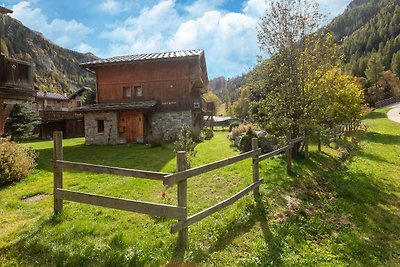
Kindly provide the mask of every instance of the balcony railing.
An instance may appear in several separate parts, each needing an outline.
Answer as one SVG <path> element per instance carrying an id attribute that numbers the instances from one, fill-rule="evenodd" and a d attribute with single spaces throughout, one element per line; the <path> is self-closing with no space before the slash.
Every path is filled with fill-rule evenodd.
<path id="1" fill-rule="evenodd" d="M 28 89 L 33 90 L 33 69 L 32 65 L 27 62 L 15 59 L 10 58 L 2 55 L 0 57 L 0 87 L 10 87 L 18 89 Z"/>

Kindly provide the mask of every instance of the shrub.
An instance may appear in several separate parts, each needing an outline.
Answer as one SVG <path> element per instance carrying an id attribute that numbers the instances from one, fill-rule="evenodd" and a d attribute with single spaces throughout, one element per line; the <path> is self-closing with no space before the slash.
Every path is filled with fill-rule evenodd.
<path id="1" fill-rule="evenodd" d="M 21 146 L 7 138 L 3 138 L 5 139 L 0 139 L 0 185 L 14 182 L 20 180 L 28 175 L 36 165 L 37 154 L 33 149 L 29 148 L 25 148 Z"/>
<path id="2" fill-rule="evenodd" d="M 235 122 L 231 122 L 229 126 L 229 132 L 232 132 L 232 130 L 240 125 L 241 124 L 237 121 L 233 121 Z"/>
<path id="3" fill-rule="evenodd" d="M 239 143 L 239 150 L 242 152 L 247 152 L 252 150 L 252 138 L 258 138 L 257 134 L 250 128 L 249 128 L 246 133 L 241 139 Z"/>
<path id="4" fill-rule="evenodd" d="M 147 142 L 150 146 L 151 147 L 160 147 L 165 148 L 164 132 L 161 130 L 158 134 L 154 135 L 151 135 L 147 137 Z"/>
<path id="5" fill-rule="evenodd" d="M 214 134 L 212 130 L 208 129 L 204 129 L 203 132 L 204 138 L 205 140 L 209 140 L 213 138 Z"/>
<path id="6" fill-rule="evenodd" d="M 187 153 L 187 157 L 188 167 L 190 167 L 190 158 L 195 156 L 196 152 L 195 149 L 196 143 L 193 138 L 193 136 L 190 130 L 190 127 L 186 125 L 183 125 L 179 134 L 178 133 L 178 138 L 176 142 L 174 144 L 175 148 L 175 152 L 180 151 L 186 151 Z"/>
<path id="7" fill-rule="evenodd" d="M 242 135 L 246 133 L 250 129 L 256 129 L 255 125 L 254 125 L 250 123 L 245 124 L 241 123 L 243 124 L 240 124 L 236 127 L 232 128 L 231 135 L 230 133 L 229 137 L 231 140 L 235 140 L 236 138 L 237 137 Z"/>

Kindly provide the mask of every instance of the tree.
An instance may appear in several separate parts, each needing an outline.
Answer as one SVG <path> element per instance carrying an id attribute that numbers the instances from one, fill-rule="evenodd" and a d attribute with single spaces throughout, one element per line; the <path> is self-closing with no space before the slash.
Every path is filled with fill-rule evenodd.
<path id="1" fill-rule="evenodd" d="M 235 117 L 242 118 L 247 118 L 249 114 L 249 107 L 250 103 L 249 100 L 250 92 L 250 88 L 247 86 L 243 86 L 240 90 L 240 94 L 238 99 L 235 103 L 234 101 L 233 108 Z"/>
<path id="2" fill-rule="evenodd" d="M 391 67 L 393 72 L 399 77 L 400 77 L 400 51 L 399 51 L 393 55 L 392 60 L 392 65 Z"/>
<path id="3" fill-rule="evenodd" d="M 268 11 L 262 19 L 261 27 L 258 33 L 258 38 L 261 50 L 273 56 L 266 63 L 260 64 L 259 68 L 253 73 L 253 88 L 257 91 L 265 91 L 265 98 L 258 101 L 253 108 L 257 109 L 255 117 L 265 125 L 272 134 L 283 135 L 289 130 L 293 137 L 298 137 L 308 128 L 313 127 L 310 115 L 313 105 L 311 96 L 318 86 L 320 79 L 331 69 L 339 65 L 340 59 L 337 48 L 333 41 L 333 37 L 329 33 L 317 31 L 324 17 L 318 12 L 318 5 L 316 1 L 300 0 L 273 0 Z"/>
<path id="4" fill-rule="evenodd" d="M 19 139 L 26 138 L 32 135 L 32 132 L 35 125 L 39 124 L 39 118 L 36 113 L 32 110 L 31 106 L 28 102 L 23 104 L 16 104 L 13 108 L 9 117 L 6 122 L 5 127 L 5 131 L 4 136 L 11 136 L 15 140 Z"/>
<path id="5" fill-rule="evenodd" d="M 375 85 L 375 89 L 378 89 L 378 82 L 384 69 L 382 62 L 378 53 L 373 53 L 375 54 L 372 54 L 368 62 L 367 69 L 365 70 L 365 74 L 367 78 L 371 83 L 373 85 Z"/>
<path id="6" fill-rule="evenodd" d="M 318 30 L 324 17 L 319 13 L 317 1 L 299 0 L 273 0 L 266 14 L 262 19 L 261 27 L 258 34 L 259 43 L 261 50 L 271 55 L 270 59 L 262 61 L 253 71 L 250 76 L 251 102 L 250 109 L 254 119 L 262 125 L 270 133 L 277 136 L 283 136 L 289 131 L 294 139 L 308 130 L 315 130 L 340 119 L 344 120 L 349 118 L 350 114 L 333 117 L 332 112 L 328 112 L 330 106 L 341 107 L 338 103 L 345 97 L 336 97 L 339 93 L 339 87 L 329 87 L 327 81 L 334 82 L 344 80 L 340 85 L 344 86 L 347 82 L 353 86 L 352 80 L 338 71 L 341 65 L 341 56 L 331 34 Z M 354 102 L 357 107 L 361 109 L 362 95 L 360 87 L 354 86 L 356 92 Z M 298 144 L 293 150 L 295 155 L 301 148 Z M 322 118 L 319 114 L 322 109 L 327 110 Z M 353 112 L 351 117 L 359 116 L 358 112 Z"/>

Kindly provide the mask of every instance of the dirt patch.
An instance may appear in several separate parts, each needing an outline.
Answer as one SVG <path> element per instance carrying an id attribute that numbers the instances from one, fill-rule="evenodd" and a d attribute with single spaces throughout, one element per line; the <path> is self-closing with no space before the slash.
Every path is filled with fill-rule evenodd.
<path id="1" fill-rule="evenodd" d="M 22 202 L 32 202 L 37 201 L 46 197 L 47 196 L 49 195 L 46 194 L 38 194 L 22 199 Z"/>

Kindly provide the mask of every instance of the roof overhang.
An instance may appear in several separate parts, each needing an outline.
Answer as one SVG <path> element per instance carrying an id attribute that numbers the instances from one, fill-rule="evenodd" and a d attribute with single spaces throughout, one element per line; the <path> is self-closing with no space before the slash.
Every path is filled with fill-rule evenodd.
<path id="1" fill-rule="evenodd" d="M 150 100 L 148 101 L 140 101 L 125 103 L 115 103 L 99 104 L 95 104 L 81 107 L 76 109 L 76 112 L 86 113 L 91 112 L 99 112 L 103 111 L 104 112 L 111 111 L 138 110 L 138 111 L 143 110 L 153 110 L 157 108 L 158 106 L 158 101 L 154 100 Z"/>

